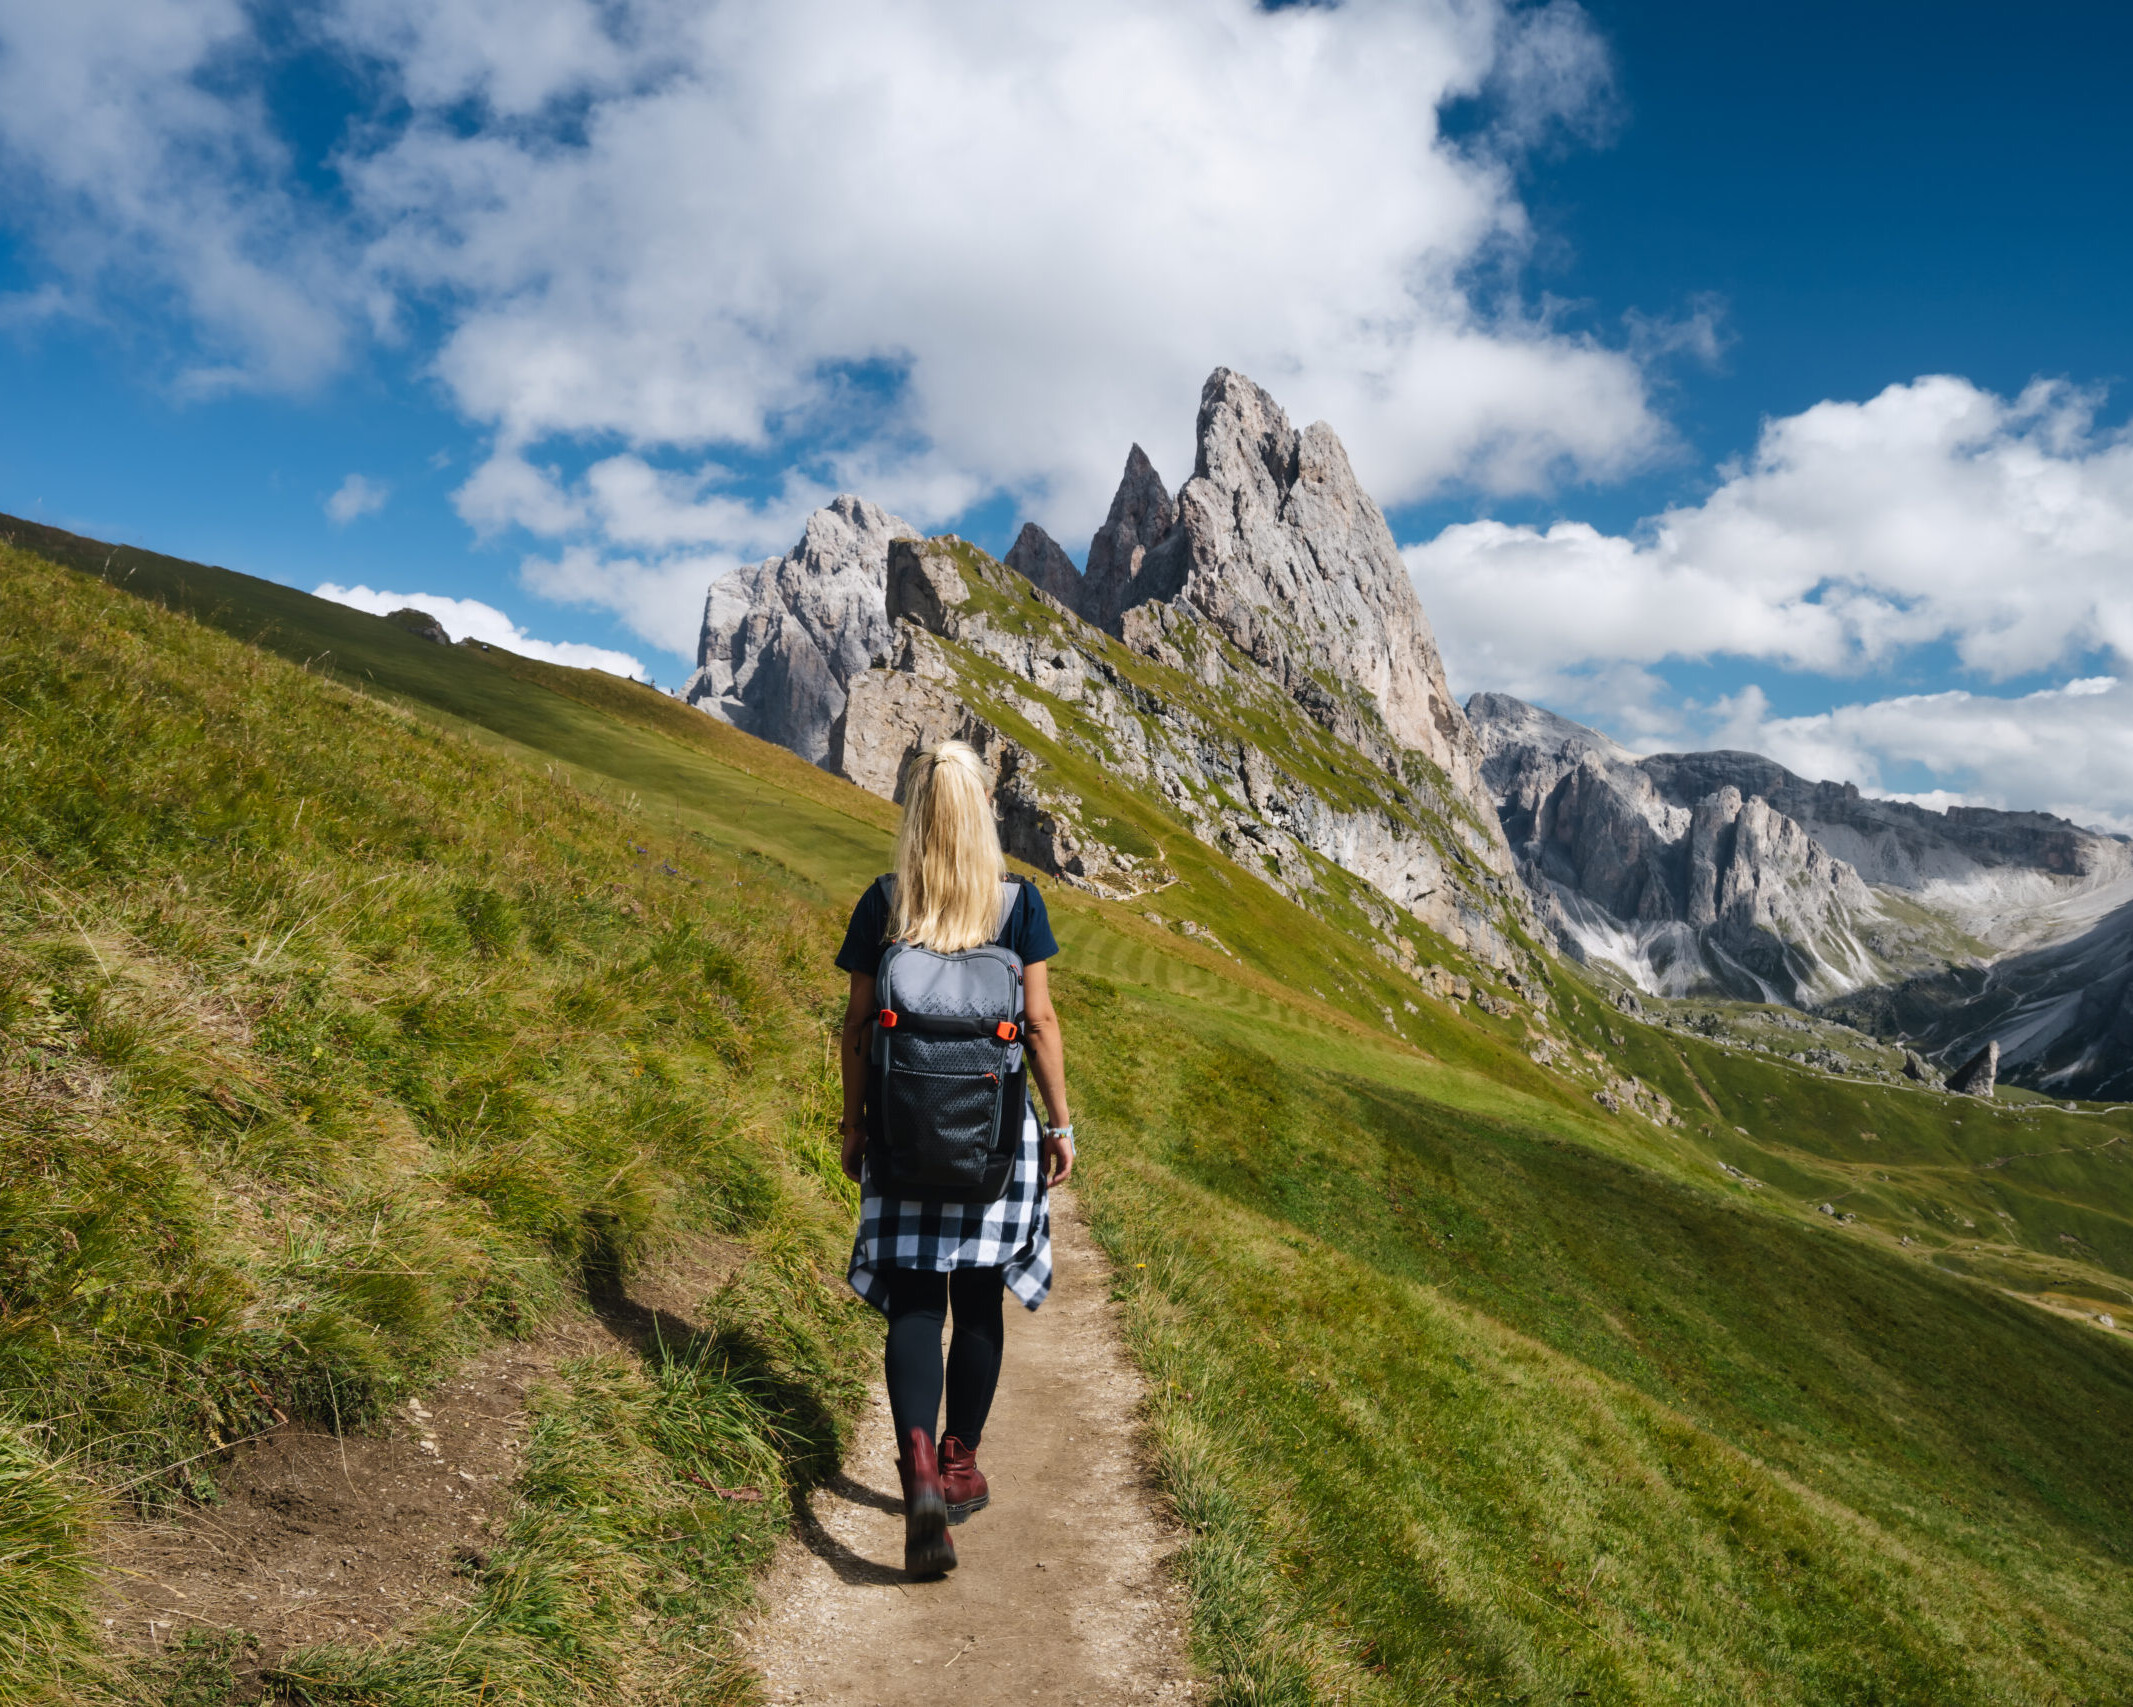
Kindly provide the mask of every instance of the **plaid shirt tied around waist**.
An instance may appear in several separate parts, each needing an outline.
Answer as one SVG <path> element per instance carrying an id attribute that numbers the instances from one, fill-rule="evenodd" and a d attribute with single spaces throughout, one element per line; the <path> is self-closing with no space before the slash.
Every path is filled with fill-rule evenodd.
<path id="1" fill-rule="evenodd" d="M 885 1200 L 873 1191 L 870 1178 L 862 1187 L 860 1220 L 848 1272 L 849 1285 L 866 1303 L 886 1313 L 890 1291 L 882 1269 L 897 1267 L 943 1272 L 966 1267 L 1003 1267 L 1006 1287 L 1032 1312 L 1048 1296 L 1052 1273 L 1048 1196 L 1042 1176 L 1038 1126 L 1034 1113 L 1026 1111 L 1021 1149 L 1007 1191 L 994 1203 L 972 1204 L 905 1199 Z"/>

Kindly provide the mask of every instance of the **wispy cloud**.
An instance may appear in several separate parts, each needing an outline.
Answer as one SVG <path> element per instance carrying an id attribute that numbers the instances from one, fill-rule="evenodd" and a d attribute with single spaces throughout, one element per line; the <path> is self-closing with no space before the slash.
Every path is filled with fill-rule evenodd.
<path id="1" fill-rule="evenodd" d="M 390 496 L 390 488 L 383 483 L 373 481 L 360 473 L 351 472 L 324 503 L 325 514 L 337 525 L 344 525 L 365 515 L 376 513 L 384 508 Z"/>

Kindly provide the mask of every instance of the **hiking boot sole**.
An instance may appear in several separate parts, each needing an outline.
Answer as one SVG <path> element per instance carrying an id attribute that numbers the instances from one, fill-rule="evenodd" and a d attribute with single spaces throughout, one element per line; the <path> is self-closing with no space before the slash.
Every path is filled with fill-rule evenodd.
<path id="1" fill-rule="evenodd" d="M 957 1563 L 953 1545 L 947 1535 L 949 1513 L 944 1501 L 936 1494 L 920 1495 L 907 1509 L 906 1525 L 905 1570 L 910 1577 L 919 1578 L 939 1576 L 955 1569 Z"/>
<path id="2" fill-rule="evenodd" d="M 989 1505 L 989 1492 L 970 1500 L 958 1503 L 950 1503 L 947 1507 L 947 1520 L 950 1525 L 958 1525 L 964 1522 L 973 1514 Z"/>

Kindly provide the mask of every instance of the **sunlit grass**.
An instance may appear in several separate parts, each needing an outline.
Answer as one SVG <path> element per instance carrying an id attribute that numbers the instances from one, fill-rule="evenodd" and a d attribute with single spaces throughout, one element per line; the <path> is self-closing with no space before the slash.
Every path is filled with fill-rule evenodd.
<path id="1" fill-rule="evenodd" d="M 0 795 L 9 865 L 0 879 L 0 1141 L 21 1164 L 0 1183 L 0 1383 L 43 1396 L 34 1450 L 181 1500 L 267 1404 L 347 1425 L 496 1333 L 526 1333 L 680 1227 L 718 1228 L 752 1253 L 691 1344 L 574 1370 L 555 1390 L 475 1607 L 376 1648 L 292 1656 L 279 1687 L 325 1701 L 721 1697 L 745 1689 L 718 1636 L 780 1524 L 779 1488 L 827 1473 L 863 1373 L 868 1324 L 832 1285 L 850 1201 L 835 1165 L 828 958 L 848 897 L 886 862 L 889 809 L 796 761 L 626 683 L 415 642 L 373 618 L 164 560 L 157 589 L 313 672 L 10 558 Z M 2124 1340 L 2026 1297 L 2124 1297 L 2133 1265 L 2127 1122 L 1843 1081 L 1621 1017 L 1559 967 L 1546 1021 L 1398 1000 L 1398 974 L 1218 856 L 1187 846 L 1160 910 L 1213 927 L 1236 961 L 1117 905 L 1053 891 L 1086 1191 L 1151 1388 L 1151 1440 L 1188 1539 L 1197 1651 L 1219 1701 L 2086 1702 L 2129 1696 L 2133 1361 Z M 1540 1070 L 1526 1053 L 1536 1024 L 1666 1092 L 1680 1126 L 1604 1113 L 1585 1078 Z M 762 1506 L 706 1502 L 695 1478 L 765 1483 Z M 224 1660 L 203 1648 L 184 1661 L 210 1692 Z M 58 1641 L 77 1589 L 54 1567 Z"/>
<path id="2" fill-rule="evenodd" d="M 849 1190 L 820 1165 L 835 1120 L 822 1037 L 838 996 L 826 968 L 835 924 L 805 892 L 490 749 L 95 582 L 6 552 L 0 683 L 10 713 L 0 752 L 0 1373 L 20 1486 L 9 1515 L 41 1536 L 0 1556 L 0 1648 L 89 1658 L 75 1512 L 84 1491 L 175 1503 L 211 1497 L 221 1450 L 293 1417 L 336 1430 L 361 1426 L 496 1335 L 528 1335 L 685 1229 L 714 1229 L 753 1251 L 700 1344 L 659 1348 L 650 1367 L 579 1371 L 559 1392 L 519 1493 L 490 1623 L 447 1665 L 423 1636 L 341 1666 L 356 1699 L 429 1699 L 502 1641 L 531 1701 L 582 1694 L 574 1653 L 649 1650 L 645 1618 L 715 1620 L 745 1592 L 789 1480 L 827 1473 L 871 1332 L 865 1312 L 829 1279 L 848 1229 Z M 624 1465 L 644 1489 L 675 1485 L 692 1463 L 749 1479 L 769 1497 L 738 1534 L 730 1513 L 658 1513 L 702 1542 L 688 1571 L 653 1570 L 627 1525 L 591 1540 L 572 1488 Z M 710 1628 L 659 1673 L 729 1672 L 720 1628 Z M 201 1652 L 180 1666 L 196 1694 L 224 1656 Z M 618 1573 L 595 1593 L 578 1580 L 594 1559 Z"/>

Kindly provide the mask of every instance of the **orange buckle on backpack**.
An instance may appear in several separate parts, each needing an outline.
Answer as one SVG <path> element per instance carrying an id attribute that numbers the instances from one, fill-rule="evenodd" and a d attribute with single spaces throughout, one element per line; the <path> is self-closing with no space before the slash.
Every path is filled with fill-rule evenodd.
<path id="1" fill-rule="evenodd" d="M 894 1010 L 882 1009 L 878 1016 L 878 1022 L 884 1029 L 893 1029 L 898 1025 L 898 1016 Z"/>
<path id="2" fill-rule="evenodd" d="M 1000 1021 L 996 1027 L 996 1035 L 1001 1041 L 1012 1044 L 1019 1037 L 1019 1027 L 1012 1021 Z"/>

